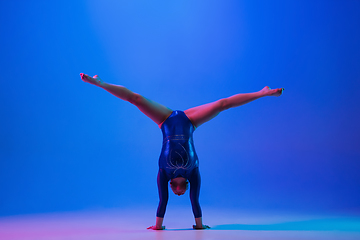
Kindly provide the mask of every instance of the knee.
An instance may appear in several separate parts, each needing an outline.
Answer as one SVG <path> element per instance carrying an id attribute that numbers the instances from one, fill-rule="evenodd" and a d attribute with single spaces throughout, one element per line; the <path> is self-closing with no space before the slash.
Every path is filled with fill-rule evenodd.
<path id="1" fill-rule="evenodd" d="M 134 93 L 129 99 L 128 101 L 132 104 L 137 105 L 141 104 L 142 100 L 143 100 L 143 96 L 139 95 L 141 94 Z"/>
<path id="2" fill-rule="evenodd" d="M 218 106 L 220 111 L 223 111 L 229 109 L 231 107 L 227 98 L 222 99 L 218 100 Z"/>

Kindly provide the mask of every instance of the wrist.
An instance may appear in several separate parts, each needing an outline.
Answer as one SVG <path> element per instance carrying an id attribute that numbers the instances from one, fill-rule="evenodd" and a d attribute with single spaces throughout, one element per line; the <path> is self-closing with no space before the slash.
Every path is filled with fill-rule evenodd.
<path id="1" fill-rule="evenodd" d="M 163 228 L 162 223 L 163 225 L 163 218 L 159 217 L 156 217 L 156 222 L 155 227 L 158 229 L 162 229 Z"/>

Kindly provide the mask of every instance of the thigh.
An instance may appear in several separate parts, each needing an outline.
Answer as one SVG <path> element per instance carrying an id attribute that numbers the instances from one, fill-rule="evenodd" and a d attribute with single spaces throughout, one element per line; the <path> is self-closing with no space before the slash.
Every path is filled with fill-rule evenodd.
<path id="1" fill-rule="evenodd" d="M 225 99 L 220 99 L 220 100 L 210 103 L 202 105 L 192 108 L 185 110 L 184 112 L 194 125 L 196 127 L 198 127 L 202 124 L 210 120 L 215 117 L 223 110 L 224 100 Z"/>
<path id="2" fill-rule="evenodd" d="M 138 109 L 151 119 L 157 124 L 158 124 L 160 128 L 162 123 L 163 122 L 171 115 L 172 111 L 172 110 L 168 108 L 163 105 L 151 100 L 146 98 L 142 96 L 140 96 L 136 101 L 134 104 L 138 107 Z"/>

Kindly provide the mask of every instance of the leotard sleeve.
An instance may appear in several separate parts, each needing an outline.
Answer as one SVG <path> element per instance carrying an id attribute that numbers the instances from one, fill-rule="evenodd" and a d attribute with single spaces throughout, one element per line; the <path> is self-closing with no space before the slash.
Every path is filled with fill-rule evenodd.
<path id="1" fill-rule="evenodd" d="M 156 216 L 159 217 L 164 218 L 165 213 L 168 200 L 168 182 L 169 180 L 166 175 L 164 170 L 163 169 L 159 169 L 158 175 L 157 177 L 157 181 L 159 197 L 159 203 Z"/>
<path id="2" fill-rule="evenodd" d="M 199 202 L 200 187 L 201 181 L 199 170 L 199 168 L 197 167 L 192 171 L 191 175 L 188 180 L 189 180 L 190 184 L 190 198 L 192 206 L 193 213 L 195 218 L 197 218 L 202 217 L 202 213 L 201 208 Z"/>

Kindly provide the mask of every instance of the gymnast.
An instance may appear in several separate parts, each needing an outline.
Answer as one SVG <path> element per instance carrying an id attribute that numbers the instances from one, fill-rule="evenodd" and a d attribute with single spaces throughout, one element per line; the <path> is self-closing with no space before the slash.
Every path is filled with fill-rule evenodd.
<path id="1" fill-rule="evenodd" d="M 80 75 L 83 81 L 94 85 L 100 87 L 119 98 L 129 102 L 134 105 L 143 113 L 156 123 L 162 131 L 163 135 L 163 145 L 159 160 L 159 169 L 157 178 L 157 182 L 159 195 L 159 203 L 156 216 L 156 224 L 147 229 L 160 230 L 164 230 L 163 221 L 168 200 L 168 181 L 174 194 L 179 196 L 185 193 L 190 182 L 190 198 L 195 221 L 194 229 L 206 229 L 210 227 L 202 224 L 202 213 L 199 202 L 200 184 L 199 161 L 194 148 L 193 137 L 193 133 L 196 128 L 215 117 L 221 112 L 230 108 L 237 107 L 262 97 L 269 96 L 279 96 L 283 93 L 283 88 L 271 89 L 267 86 L 258 92 L 238 94 L 209 103 L 182 111 L 174 111 L 158 103 L 148 99 L 139 94 L 135 93 L 124 87 L 106 83 L 96 75 L 92 77 L 82 73 Z"/>

